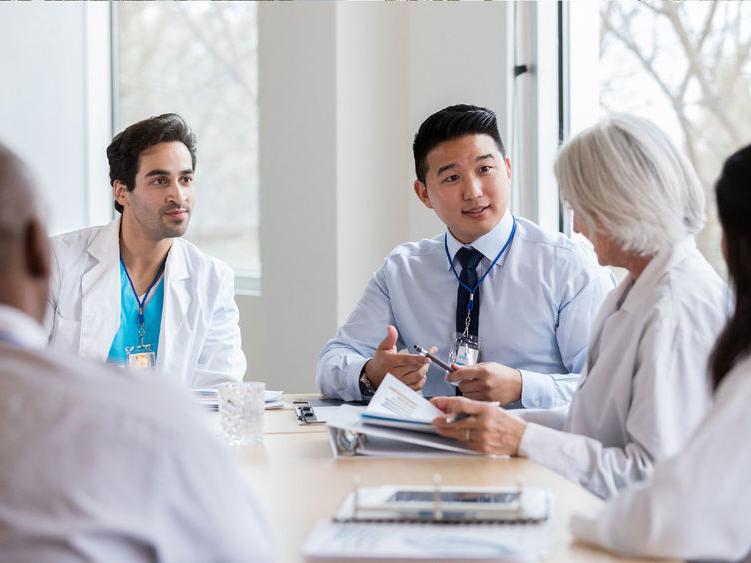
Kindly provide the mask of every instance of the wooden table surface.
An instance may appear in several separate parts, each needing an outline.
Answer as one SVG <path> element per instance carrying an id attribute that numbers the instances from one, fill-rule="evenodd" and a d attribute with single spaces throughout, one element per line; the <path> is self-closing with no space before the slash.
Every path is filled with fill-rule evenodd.
<path id="1" fill-rule="evenodd" d="M 325 425 L 298 426 L 290 401 L 301 396 L 285 396 L 289 403 L 284 409 L 272 410 L 266 412 L 263 445 L 237 449 L 237 454 L 252 488 L 272 528 L 280 562 L 303 562 L 302 548 L 308 533 L 318 520 L 333 516 L 348 493 L 352 491 L 356 476 L 363 486 L 388 485 L 430 485 L 435 474 L 440 474 L 444 485 L 502 486 L 531 485 L 548 487 L 555 497 L 551 521 L 550 561 L 575 562 L 636 561 L 621 558 L 573 541 L 568 531 L 568 521 L 573 512 L 593 513 L 602 505 L 602 501 L 578 485 L 561 477 L 538 464 L 522 458 L 502 459 L 464 457 L 433 459 L 378 459 L 362 457 L 333 459 Z"/>

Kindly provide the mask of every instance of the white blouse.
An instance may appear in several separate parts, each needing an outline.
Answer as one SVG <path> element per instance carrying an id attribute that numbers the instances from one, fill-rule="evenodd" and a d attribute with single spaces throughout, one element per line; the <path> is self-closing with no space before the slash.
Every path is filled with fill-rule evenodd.
<path id="1" fill-rule="evenodd" d="M 570 521 L 573 534 L 583 540 L 629 555 L 689 559 L 722 559 L 735 561 L 751 554 L 751 416 L 748 406 L 751 401 L 751 357 L 746 357 L 727 375 L 718 389 L 713 406 L 680 454 L 657 465 L 652 480 L 632 487 L 615 496 L 594 519 L 576 515 Z"/>
<path id="2" fill-rule="evenodd" d="M 620 489 L 650 476 L 654 462 L 677 453 L 706 412 L 710 399 L 710 388 L 705 376 L 708 354 L 727 317 L 729 293 L 724 283 L 698 251 L 690 238 L 669 249 L 658 253 L 635 281 L 630 275 L 608 296 L 593 325 L 587 366 L 570 406 L 545 413 L 532 411 L 515 413 L 529 422 L 519 447 L 520 453 L 581 484 L 600 497 L 607 497 Z"/>

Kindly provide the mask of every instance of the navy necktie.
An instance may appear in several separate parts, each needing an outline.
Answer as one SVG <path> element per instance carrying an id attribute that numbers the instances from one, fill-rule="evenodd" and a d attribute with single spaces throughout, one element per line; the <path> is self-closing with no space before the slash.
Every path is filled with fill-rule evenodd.
<path id="1" fill-rule="evenodd" d="M 456 255 L 462 267 L 459 278 L 467 287 L 474 288 L 478 281 L 478 277 L 476 269 L 483 256 L 480 252 L 473 248 L 462 247 Z M 461 283 L 458 287 L 457 297 L 456 320 L 456 332 L 461 334 L 464 333 L 467 313 L 467 307 L 469 300 L 469 292 Z M 478 337 L 479 310 L 480 300 L 479 287 L 473 297 L 473 307 L 470 318 L 469 333 Z M 455 394 L 460 397 L 462 393 L 458 386 L 455 389 Z"/>
<path id="2" fill-rule="evenodd" d="M 460 278 L 464 285 L 473 288 L 478 282 L 478 277 L 476 269 L 483 256 L 480 252 L 473 248 L 462 247 L 456 255 L 462 267 Z M 467 313 L 467 307 L 469 300 L 469 292 L 463 285 L 459 285 L 457 295 L 456 324 L 456 331 L 460 334 L 464 332 Z M 469 331 L 471 335 L 478 336 L 480 297 L 479 288 L 475 292 L 473 299 L 474 304 L 471 313 Z"/>

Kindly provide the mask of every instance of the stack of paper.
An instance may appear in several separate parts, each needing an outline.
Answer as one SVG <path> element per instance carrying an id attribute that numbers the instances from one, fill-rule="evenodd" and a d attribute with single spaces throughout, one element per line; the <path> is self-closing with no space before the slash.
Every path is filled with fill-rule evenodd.
<path id="1" fill-rule="evenodd" d="M 218 411 L 219 406 L 219 402 L 217 390 L 212 388 L 207 388 L 203 389 L 191 389 L 194 400 L 204 407 L 211 411 Z M 284 403 L 281 399 L 284 391 L 279 391 L 265 390 L 265 408 L 268 410 L 284 407 Z"/>
<path id="2" fill-rule="evenodd" d="M 537 561 L 544 557 L 548 549 L 549 524 L 452 525 L 391 523 L 386 524 L 336 523 L 329 520 L 319 522 L 309 535 L 304 548 L 304 555 L 308 561 L 329 560 L 408 559 L 436 561 Z"/>
<path id="3" fill-rule="evenodd" d="M 362 420 L 365 424 L 370 424 L 438 434 L 432 422 L 436 417 L 445 416 L 445 414 L 416 392 L 404 384 L 391 374 L 387 374 L 379 386 L 367 407 L 361 414 Z"/>

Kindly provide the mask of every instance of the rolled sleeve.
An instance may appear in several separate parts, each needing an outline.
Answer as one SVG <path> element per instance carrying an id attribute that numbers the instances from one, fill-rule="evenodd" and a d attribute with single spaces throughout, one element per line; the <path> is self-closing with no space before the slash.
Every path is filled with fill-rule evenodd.
<path id="1" fill-rule="evenodd" d="M 520 370 L 522 377 L 522 384 L 521 403 L 524 408 L 552 408 L 568 404 L 574 394 L 579 375 L 574 373 L 568 374 L 545 374 L 524 370 Z"/>
<path id="2" fill-rule="evenodd" d="M 385 334 L 387 325 L 395 323 L 388 293 L 384 266 L 374 275 L 356 306 L 345 322 L 339 329 L 335 337 L 326 344 L 319 356 L 316 368 L 316 382 L 323 396 L 337 398 L 347 401 L 360 400 L 359 377 L 364 364 L 371 358 L 378 344 Z"/>

